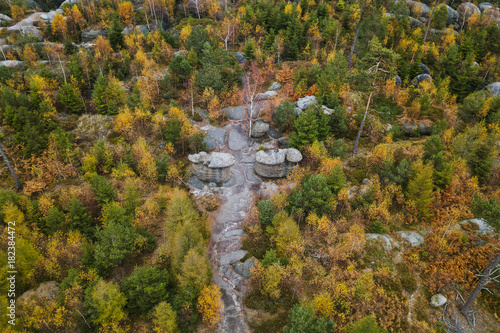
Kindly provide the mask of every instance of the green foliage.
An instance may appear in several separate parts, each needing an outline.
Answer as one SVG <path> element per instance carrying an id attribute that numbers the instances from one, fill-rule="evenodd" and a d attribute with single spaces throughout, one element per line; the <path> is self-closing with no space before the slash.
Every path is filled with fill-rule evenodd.
<path id="1" fill-rule="evenodd" d="M 127 216 L 125 210 L 117 204 L 113 203 L 106 206 L 103 213 L 105 226 L 102 230 L 97 231 L 96 236 L 97 240 L 94 249 L 94 262 L 97 269 L 104 274 L 108 273 L 109 269 L 117 266 L 121 264 L 127 255 L 131 254 L 135 248 L 135 241 L 137 233 L 131 222 L 131 218 Z"/>
<path id="2" fill-rule="evenodd" d="M 286 263 L 286 258 L 281 258 L 277 257 L 277 251 L 272 249 L 267 251 L 266 252 L 261 262 L 264 267 L 270 266 L 276 264 L 285 265 Z"/>
<path id="3" fill-rule="evenodd" d="M 448 18 L 448 11 L 447 6 L 443 5 L 438 7 L 435 11 L 433 18 L 432 23 L 435 29 L 440 30 L 442 30 L 446 28 L 446 26 Z"/>
<path id="4" fill-rule="evenodd" d="M 412 293 L 417 289 L 417 281 L 414 273 L 405 263 L 401 262 L 396 264 L 396 268 L 401 281 L 401 284 L 404 289 L 409 292 Z"/>
<path id="5" fill-rule="evenodd" d="M 94 323 L 99 325 L 103 325 L 117 323 L 125 319 L 126 315 L 124 309 L 127 300 L 123 293 L 120 290 L 118 284 L 111 282 L 106 282 L 105 280 L 101 280 L 86 293 L 86 303 Z"/>
<path id="6" fill-rule="evenodd" d="M 411 164 L 408 159 L 404 158 L 396 165 L 388 159 L 384 160 L 381 166 L 377 166 L 377 172 L 381 180 L 386 184 L 390 183 L 394 183 L 401 186 L 405 191 L 409 180 L 409 173 L 411 169 Z"/>
<path id="7" fill-rule="evenodd" d="M 433 175 L 434 177 L 434 183 L 437 188 L 443 189 L 450 183 L 453 172 L 453 166 L 447 162 L 445 156 L 444 148 L 441 143 L 441 139 L 438 135 L 433 135 L 425 142 L 424 147 L 424 152 L 423 156 L 424 162 L 432 162 L 434 169 Z"/>
<path id="8" fill-rule="evenodd" d="M 413 201 L 419 217 L 430 217 L 432 214 L 429 207 L 433 200 L 433 166 L 419 162 L 412 167 L 412 176 L 409 182 L 406 195 L 407 195 L 408 199 Z"/>
<path id="9" fill-rule="evenodd" d="M 82 101 L 79 95 L 71 83 L 65 83 L 61 85 L 59 92 L 59 97 L 62 103 L 65 107 L 68 112 L 74 114 L 81 114 L 84 110 L 84 106 Z"/>
<path id="10" fill-rule="evenodd" d="M 373 221 L 368 228 L 370 233 L 382 234 L 386 234 L 387 233 L 387 229 L 386 229 L 381 221 Z"/>
<path id="11" fill-rule="evenodd" d="M 113 187 L 104 176 L 96 175 L 98 174 L 93 174 L 90 178 L 90 184 L 96 196 L 96 199 L 99 205 L 103 206 L 109 203 L 115 199 L 116 193 Z"/>
<path id="12" fill-rule="evenodd" d="M 471 205 L 471 209 L 475 217 L 483 217 L 498 233 L 500 230 L 500 205 L 495 198 L 484 199 L 476 192 L 474 195 Z"/>
<path id="13" fill-rule="evenodd" d="M 73 198 L 70 203 L 68 215 L 69 215 L 69 228 L 72 230 L 76 230 L 85 236 L 89 238 L 94 238 L 95 226 L 93 222 L 92 218 L 88 213 L 87 209 L 77 198 Z"/>
<path id="14" fill-rule="evenodd" d="M 295 213 L 300 210 L 307 215 L 313 212 L 320 216 L 323 215 L 327 215 L 331 213 L 333 209 L 333 207 L 330 201 L 333 195 L 328 184 L 327 178 L 321 175 L 313 175 L 306 178 L 303 183 L 296 187 L 289 197 L 288 199 L 289 203 L 288 208 L 291 213 Z"/>
<path id="15" fill-rule="evenodd" d="M 123 27 L 117 17 L 114 17 L 112 23 L 111 27 L 108 31 L 108 39 L 110 43 L 111 46 L 115 52 L 119 51 L 120 48 L 124 46 L 124 38 L 122 33 L 123 29 Z"/>
<path id="16" fill-rule="evenodd" d="M 130 276 L 122 280 L 122 289 L 128 301 L 127 306 L 131 312 L 136 313 L 145 314 L 159 303 L 166 300 L 168 296 L 168 289 L 169 277 L 166 271 L 153 266 L 147 266 L 136 267 Z"/>
<path id="17" fill-rule="evenodd" d="M 185 81 L 189 78 L 193 71 L 193 67 L 186 58 L 186 57 L 182 55 L 178 55 L 172 59 L 169 65 L 169 73 L 174 76 L 174 81 L 177 87 L 182 87 Z"/>
<path id="18" fill-rule="evenodd" d="M 43 232 L 47 234 L 53 234 L 58 231 L 65 227 L 66 216 L 58 207 L 52 206 L 48 211 L 46 216 L 44 220 L 40 221 L 40 227 Z"/>
<path id="19" fill-rule="evenodd" d="M 473 175 L 477 176 L 480 182 L 480 183 L 484 184 L 486 181 L 493 166 L 494 147 L 491 138 L 490 138 L 483 141 L 471 155 L 469 158 L 469 164 L 471 168 Z"/>
<path id="20" fill-rule="evenodd" d="M 105 76 L 101 72 L 96 81 L 94 85 L 93 94 L 93 101 L 95 105 L 95 107 L 98 113 L 103 114 L 107 114 L 108 112 L 108 105 L 106 101 L 105 91 L 106 85 L 106 80 Z"/>
<path id="21" fill-rule="evenodd" d="M 340 191 L 340 190 L 346 186 L 347 180 L 343 173 L 342 169 L 343 168 L 339 165 L 334 168 L 326 178 L 328 186 L 333 196 L 336 197 Z"/>
<path id="22" fill-rule="evenodd" d="M 177 315 L 170 304 L 164 301 L 158 304 L 153 310 L 153 314 L 152 314 L 154 326 L 162 330 L 162 332 L 178 332 L 177 321 Z"/>
<path id="23" fill-rule="evenodd" d="M 327 149 L 330 154 L 334 157 L 344 158 L 346 153 L 349 149 L 349 146 L 345 143 L 343 139 L 339 139 L 335 140 L 331 136 L 325 143 Z"/>
<path id="24" fill-rule="evenodd" d="M 288 325 L 284 329 L 284 333 L 324 333 L 333 332 L 334 324 L 332 320 L 329 320 L 323 317 L 317 318 L 314 314 L 314 310 L 310 307 L 301 307 L 298 303 L 289 311 Z"/>
<path id="25" fill-rule="evenodd" d="M 262 200 L 258 202 L 257 203 L 257 207 L 259 214 L 259 219 L 262 225 L 266 226 L 271 224 L 275 214 L 276 214 L 276 210 L 271 201 L 269 200 Z"/>
<path id="26" fill-rule="evenodd" d="M 195 51 L 199 58 L 202 54 L 202 51 L 205 46 L 205 43 L 210 42 L 209 36 L 207 30 L 201 25 L 196 25 L 193 29 L 186 42 L 186 48 L 189 50 L 193 49 Z"/>
<path id="27" fill-rule="evenodd" d="M 275 122 L 279 125 L 281 130 L 285 130 L 289 129 L 292 125 L 294 120 L 296 117 L 296 113 L 295 108 L 292 102 L 288 100 L 286 100 L 276 107 L 275 114 Z"/>
<path id="28" fill-rule="evenodd" d="M 246 58 L 250 61 L 251 61 L 256 58 L 255 53 L 256 47 L 256 43 L 254 38 L 249 38 L 246 42 L 243 48 L 243 52 Z"/>
<path id="29" fill-rule="evenodd" d="M 196 75 L 196 83 L 199 90 L 202 91 L 209 87 L 219 92 L 224 90 L 225 86 L 219 69 L 215 66 L 210 64 L 206 64 Z"/>
<path id="30" fill-rule="evenodd" d="M 192 301 L 197 298 L 203 287 L 209 285 L 212 279 L 213 270 L 209 260 L 203 255 L 191 248 L 186 255 L 182 264 L 179 276 L 178 277 L 179 284 L 181 288 L 181 294 L 185 300 Z"/>
<path id="31" fill-rule="evenodd" d="M 382 328 L 378 325 L 376 320 L 374 316 L 368 316 L 364 318 L 357 321 L 353 323 L 353 325 L 348 328 L 346 332 L 351 333 L 388 333 L 388 331 Z"/>
<path id="32" fill-rule="evenodd" d="M 322 141 L 326 139 L 330 130 L 330 126 L 328 125 L 329 119 L 328 115 L 324 114 L 320 106 L 315 105 L 310 107 L 296 118 L 294 124 L 294 131 L 290 136 L 290 146 L 300 149 L 306 145 L 310 145 L 315 141 Z"/>

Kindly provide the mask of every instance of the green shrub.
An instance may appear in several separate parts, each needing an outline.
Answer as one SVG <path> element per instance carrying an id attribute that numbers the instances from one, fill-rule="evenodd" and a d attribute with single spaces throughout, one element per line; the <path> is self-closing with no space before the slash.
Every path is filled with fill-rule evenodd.
<path id="1" fill-rule="evenodd" d="M 293 122 L 296 117 L 296 113 L 295 108 L 292 102 L 288 100 L 281 102 L 276 108 L 275 113 L 275 122 L 280 126 L 280 130 L 286 130 L 292 127 Z"/>
<path id="2" fill-rule="evenodd" d="M 258 202 L 257 203 L 257 207 L 259 214 L 259 219 L 262 225 L 266 226 L 271 225 L 274 217 L 276 213 L 276 209 L 275 208 L 270 200 L 262 200 Z"/>
<path id="3" fill-rule="evenodd" d="M 169 277 L 167 272 L 157 267 L 145 265 L 147 266 L 136 267 L 130 276 L 126 277 L 122 282 L 122 289 L 127 299 L 127 306 L 131 312 L 136 313 L 145 314 L 158 304 L 163 301 L 167 300 L 168 292 Z"/>
<path id="4" fill-rule="evenodd" d="M 370 233 L 382 234 L 386 234 L 387 233 L 387 229 L 386 229 L 381 221 L 373 221 L 368 228 Z"/>
<path id="5" fill-rule="evenodd" d="M 287 327 L 286 325 L 283 332 L 288 333 L 326 333 L 333 332 L 334 326 L 335 326 L 332 320 L 327 319 L 323 317 L 317 318 L 314 314 L 314 310 L 310 307 L 301 307 L 298 303 L 290 310 Z"/>
<path id="6" fill-rule="evenodd" d="M 411 293 L 415 291 L 417 288 L 417 281 L 414 272 L 404 263 L 399 263 L 395 265 L 398 272 L 402 287 L 407 291 Z"/>

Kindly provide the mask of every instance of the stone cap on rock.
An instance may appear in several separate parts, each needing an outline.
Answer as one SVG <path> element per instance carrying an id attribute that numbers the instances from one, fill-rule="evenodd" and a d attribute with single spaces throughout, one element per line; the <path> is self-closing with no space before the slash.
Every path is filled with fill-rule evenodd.
<path id="1" fill-rule="evenodd" d="M 193 163 L 202 163 L 210 168 L 224 168 L 229 167 L 235 164 L 236 160 L 232 154 L 215 152 L 208 154 L 205 152 L 201 152 L 197 154 L 192 154 L 188 156 L 189 161 Z"/>
<path id="2" fill-rule="evenodd" d="M 290 162 L 294 162 L 294 163 L 298 162 L 302 160 L 302 156 L 300 152 L 296 149 L 292 148 L 286 149 L 278 149 L 266 151 L 258 151 L 256 154 L 256 162 L 268 165 L 276 165 L 284 163 L 286 158 Z"/>

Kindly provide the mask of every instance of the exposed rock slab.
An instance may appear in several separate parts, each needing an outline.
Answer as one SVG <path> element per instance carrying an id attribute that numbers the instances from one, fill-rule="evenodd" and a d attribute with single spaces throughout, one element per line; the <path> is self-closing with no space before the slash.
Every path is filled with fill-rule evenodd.
<path id="1" fill-rule="evenodd" d="M 236 151 L 241 150 L 247 148 L 249 144 L 248 139 L 249 138 L 244 135 L 243 135 L 238 132 L 233 130 L 229 132 L 228 139 L 228 148 L 231 150 Z"/>
<path id="2" fill-rule="evenodd" d="M 468 220 L 463 221 L 459 224 L 463 225 L 469 223 L 475 224 L 478 227 L 477 234 L 481 235 L 485 235 L 494 233 L 494 229 L 483 219 L 470 219 Z"/>
<path id="3" fill-rule="evenodd" d="M 493 82 L 495 83 L 491 83 L 484 88 L 488 90 L 495 96 L 499 96 L 500 94 L 500 82 Z"/>
<path id="4" fill-rule="evenodd" d="M 317 103 L 315 96 L 306 96 L 302 98 L 299 98 L 295 103 L 295 104 L 300 110 L 305 111 L 309 106 L 314 104 Z"/>
<path id="5" fill-rule="evenodd" d="M 394 243 L 394 247 L 398 247 L 399 245 L 389 235 L 385 234 L 381 234 L 367 233 L 366 236 L 368 239 L 372 239 L 381 241 L 384 245 L 383 245 L 385 250 L 390 251 L 392 250 Z"/>
<path id="6" fill-rule="evenodd" d="M 399 231 L 395 233 L 402 237 L 403 241 L 407 242 L 408 243 L 413 247 L 419 247 L 423 245 L 425 241 L 422 235 L 414 231 Z"/>

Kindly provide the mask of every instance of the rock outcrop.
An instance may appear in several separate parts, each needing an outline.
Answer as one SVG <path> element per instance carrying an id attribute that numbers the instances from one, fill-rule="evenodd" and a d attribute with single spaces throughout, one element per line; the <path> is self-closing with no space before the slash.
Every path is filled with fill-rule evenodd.
<path id="1" fill-rule="evenodd" d="M 495 82 L 486 86 L 485 89 L 489 90 L 494 96 L 499 96 L 500 94 L 500 82 Z"/>
<path id="2" fill-rule="evenodd" d="M 189 155 L 188 158 L 193 164 L 193 173 L 201 180 L 208 182 L 223 183 L 228 182 L 231 178 L 231 173 L 230 169 L 232 165 L 234 165 L 236 161 L 233 155 L 225 153 L 212 152 L 210 155 L 205 152 L 201 152 L 197 154 Z"/>
<path id="3" fill-rule="evenodd" d="M 457 9 L 457 11 L 459 15 L 459 24 L 463 24 L 468 21 L 469 18 L 476 14 L 476 15 L 480 15 L 481 13 L 478 7 L 472 3 L 470 2 L 465 2 L 460 5 Z"/>
<path id="4" fill-rule="evenodd" d="M 286 149 L 278 149 L 267 151 L 258 151 L 256 154 L 256 162 L 254 170 L 260 176 L 268 178 L 281 178 L 287 176 L 290 171 L 297 166 L 302 159 L 301 153 L 297 149 L 291 148 Z"/>
<path id="5" fill-rule="evenodd" d="M 263 136 L 268 132 L 269 128 L 269 124 L 265 123 L 264 121 L 259 119 L 260 120 L 255 121 L 253 125 L 252 126 L 251 136 L 255 138 L 259 138 Z"/>

